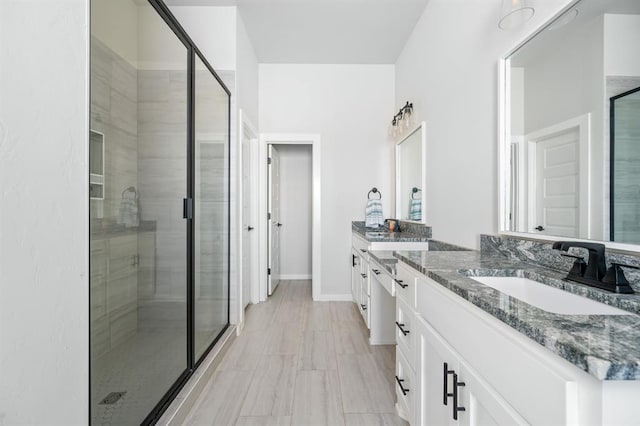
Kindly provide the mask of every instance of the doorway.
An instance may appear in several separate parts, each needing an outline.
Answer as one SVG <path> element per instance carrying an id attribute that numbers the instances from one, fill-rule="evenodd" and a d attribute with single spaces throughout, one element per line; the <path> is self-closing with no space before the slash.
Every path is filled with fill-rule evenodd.
<path id="1" fill-rule="evenodd" d="M 268 195 L 268 203 L 270 216 L 268 230 L 268 295 L 271 296 L 280 281 L 301 280 L 311 280 L 312 274 L 312 152 L 311 145 L 284 145 L 270 144 L 269 149 L 271 162 L 267 164 L 269 170 Z"/>
<path id="2" fill-rule="evenodd" d="M 259 281 L 256 286 L 260 301 L 265 301 L 276 289 L 280 279 L 312 279 L 312 296 L 314 300 L 321 300 L 320 239 L 321 222 L 320 193 L 320 137 L 316 135 L 283 134 L 279 135 L 266 134 L 260 136 L 260 149 L 259 174 L 261 178 L 259 211 L 264 220 L 260 227 L 260 252 Z M 299 233 L 301 229 L 310 234 L 307 238 L 296 238 L 296 229 Z M 299 213 L 306 209 L 307 214 Z M 300 247 L 306 247 L 306 251 Z"/>

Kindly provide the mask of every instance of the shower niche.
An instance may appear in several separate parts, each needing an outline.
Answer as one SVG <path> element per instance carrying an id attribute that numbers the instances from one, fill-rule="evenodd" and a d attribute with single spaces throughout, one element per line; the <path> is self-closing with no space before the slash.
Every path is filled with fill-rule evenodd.
<path id="1" fill-rule="evenodd" d="M 89 164 L 89 194 L 91 200 L 104 200 L 104 187 L 105 179 L 104 172 L 105 164 L 104 160 L 105 156 L 104 144 L 105 134 L 90 129 L 89 135 L 90 151 Z"/>

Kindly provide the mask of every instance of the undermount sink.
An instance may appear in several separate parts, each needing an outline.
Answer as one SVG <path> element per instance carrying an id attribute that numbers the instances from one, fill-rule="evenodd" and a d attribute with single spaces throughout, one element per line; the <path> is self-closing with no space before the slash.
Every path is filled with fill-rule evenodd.
<path id="1" fill-rule="evenodd" d="M 546 285 L 524 277 L 504 277 L 486 276 L 478 277 L 474 276 L 470 278 L 526 303 L 549 312 L 567 315 L 629 315 L 630 312 L 619 309 L 581 296 Z"/>
<path id="2" fill-rule="evenodd" d="M 367 232 L 364 234 L 368 237 L 373 237 L 371 238 L 378 237 L 386 237 L 390 235 L 390 232 L 386 231 L 377 231 L 375 232 Z"/>

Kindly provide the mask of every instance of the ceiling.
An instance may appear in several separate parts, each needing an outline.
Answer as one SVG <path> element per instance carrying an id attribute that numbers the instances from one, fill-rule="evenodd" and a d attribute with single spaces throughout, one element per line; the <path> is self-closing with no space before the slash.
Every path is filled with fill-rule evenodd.
<path id="1" fill-rule="evenodd" d="M 424 9 L 428 0 L 166 0 L 166 4 L 178 6 L 224 6 L 237 5 L 260 63 L 312 63 L 335 64 L 394 64 Z"/>

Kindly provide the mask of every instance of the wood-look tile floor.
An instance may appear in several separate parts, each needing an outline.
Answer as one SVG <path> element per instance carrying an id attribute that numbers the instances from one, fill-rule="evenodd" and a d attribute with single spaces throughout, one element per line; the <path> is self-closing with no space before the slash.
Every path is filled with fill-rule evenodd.
<path id="1" fill-rule="evenodd" d="M 186 420 L 185 425 L 282 425 L 286 426 L 309 425 L 408 425 L 395 412 L 394 372 L 395 368 L 395 346 L 369 346 L 368 331 L 355 305 L 350 302 L 312 302 L 310 281 L 283 281 L 267 302 L 247 307 L 243 333 L 234 341 Z"/>

